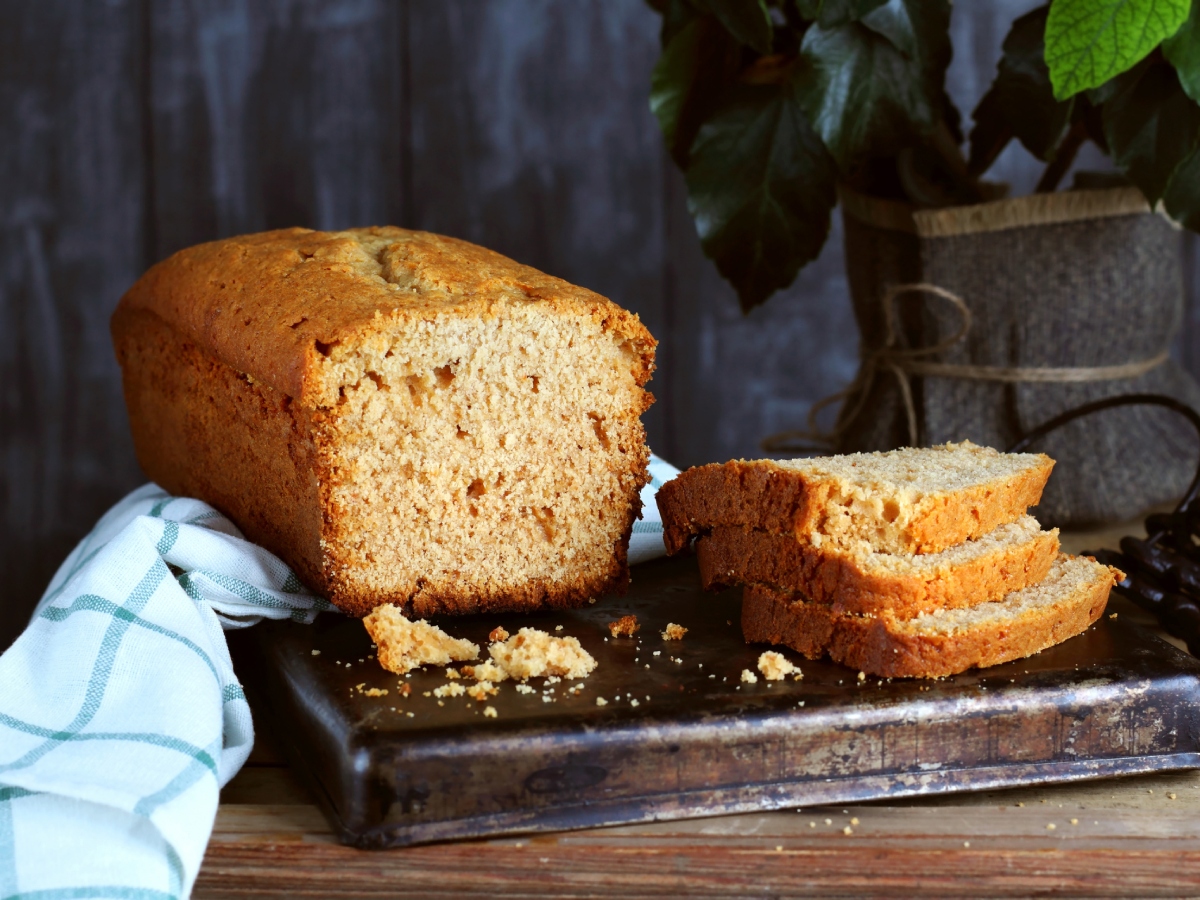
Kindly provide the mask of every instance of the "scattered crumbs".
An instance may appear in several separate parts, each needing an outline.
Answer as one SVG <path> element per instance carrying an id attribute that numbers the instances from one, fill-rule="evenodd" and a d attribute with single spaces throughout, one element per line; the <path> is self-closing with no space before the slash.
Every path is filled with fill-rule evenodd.
<path id="1" fill-rule="evenodd" d="M 757 683 L 758 679 L 756 675 L 748 669 L 743 669 L 740 677 L 742 682 L 750 684 L 754 684 Z"/>
<path id="2" fill-rule="evenodd" d="M 355 686 L 355 689 L 360 692 L 362 692 L 365 686 L 365 681 L 364 683 L 360 683 Z"/>
<path id="3" fill-rule="evenodd" d="M 1178 795 L 1174 792 L 1168 792 L 1167 796 L 1169 800 L 1176 800 Z"/>
<path id="4" fill-rule="evenodd" d="M 461 674 L 455 669 L 451 668 L 447 668 L 445 671 L 445 677 L 449 680 L 458 680 L 461 678 Z"/>
<path id="5" fill-rule="evenodd" d="M 311 652 L 312 657 L 313 656 L 319 656 L 321 652 L 321 651 L 317 649 L 313 649 Z"/>
<path id="6" fill-rule="evenodd" d="M 357 661 L 364 664 L 365 660 L 361 658 Z"/>
<path id="7" fill-rule="evenodd" d="M 410 718 L 414 718 L 414 713 L 410 711 L 406 713 L 406 716 Z"/>
<path id="8" fill-rule="evenodd" d="M 1050 823 L 1046 825 L 1046 830 L 1051 831 L 1056 829 L 1056 825 L 1054 823 Z"/>
<path id="9" fill-rule="evenodd" d="M 859 819 L 856 817 L 852 817 L 850 820 L 850 824 L 854 826 L 856 826 L 860 824 Z"/>
<path id="10" fill-rule="evenodd" d="M 506 629 L 501 626 L 496 626 L 489 634 L 488 638 L 490 642 L 501 642 L 507 640 L 510 635 L 509 634 Z"/>
<path id="11" fill-rule="evenodd" d="M 1110 619 L 1114 620 L 1118 618 L 1118 614 L 1115 612 L 1109 615 Z"/>
<path id="12" fill-rule="evenodd" d="M 632 637 L 640 628 L 636 615 L 626 615 L 609 623 L 608 627 L 612 637 Z"/>
<path id="13" fill-rule="evenodd" d="M 1069 821 L 1071 825 L 1078 825 L 1079 821 L 1078 818 L 1071 818 Z"/>
<path id="14" fill-rule="evenodd" d="M 816 827 L 816 823 L 815 821 L 811 821 L 808 823 L 810 828 L 814 828 Z"/>
<path id="15" fill-rule="evenodd" d="M 398 693 L 400 697 L 406 698 L 410 696 L 412 691 L 411 685 L 402 682 L 398 687 Z"/>
<path id="16" fill-rule="evenodd" d="M 422 693 L 424 697 L 431 697 L 432 693 L 430 691 L 426 691 Z"/>
<path id="17" fill-rule="evenodd" d="M 450 682 L 439 687 L 433 690 L 433 695 L 438 698 L 463 696 L 467 691 L 461 683 Z"/>
<path id="18" fill-rule="evenodd" d="M 563 631 L 563 627 L 560 623 L 560 625 L 555 626 L 555 631 Z"/>
<path id="19" fill-rule="evenodd" d="M 554 702 L 553 698 L 546 694 L 542 694 L 542 702 L 547 703 Z"/>
<path id="20" fill-rule="evenodd" d="M 630 701 L 630 705 L 633 707 L 637 707 L 640 705 L 639 701 L 635 698 Z"/>
<path id="21" fill-rule="evenodd" d="M 387 689 L 374 688 L 370 688 L 362 692 L 366 697 L 378 697 L 387 696 L 389 692 Z"/>
<path id="22" fill-rule="evenodd" d="M 970 846 L 970 842 L 968 841 L 964 841 L 963 843 L 963 847 L 965 848 L 969 848 Z"/>
<path id="23" fill-rule="evenodd" d="M 445 705 L 443 700 L 437 700 L 437 705 L 440 707 L 444 707 L 444 705 Z"/>
<path id="24" fill-rule="evenodd" d="M 453 661 L 475 660 L 479 654 L 479 647 L 469 641 L 455 639 L 441 629 L 422 620 L 410 621 L 394 606 L 384 604 L 377 607 L 361 621 L 378 649 L 378 662 L 385 670 L 399 674 L 404 674 L 421 665 L 430 664 L 444 666 Z"/>
<path id="25" fill-rule="evenodd" d="M 805 701 L 799 701 L 797 705 L 799 707 L 804 707 L 805 705 Z"/>
<path id="26" fill-rule="evenodd" d="M 726 624 L 728 625 L 732 625 L 732 621 L 731 620 L 727 620 Z"/>
<path id="27" fill-rule="evenodd" d="M 594 598 L 589 598 L 588 603 L 591 604 L 595 604 L 596 602 L 596 598 L 592 597 Z"/>
<path id="28" fill-rule="evenodd" d="M 675 623 L 668 623 L 665 629 L 661 634 L 663 640 L 682 640 L 688 629 Z"/>
<path id="29" fill-rule="evenodd" d="M 832 820 L 830 818 L 826 818 L 823 822 L 827 825 L 831 825 L 832 824 Z"/>
<path id="30" fill-rule="evenodd" d="M 586 678 L 596 667 L 596 661 L 580 644 L 576 637 L 556 637 L 536 629 L 524 627 L 504 642 L 494 642 L 487 648 L 492 661 L 512 679 L 523 681 L 531 677 L 560 676 L 577 679 Z"/>
<path id="31" fill-rule="evenodd" d="M 778 852 L 782 852 L 784 846 L 780 845 L 776 845 L 775 847 L 775 851 Z"/>
<path id="32" fill-rule="evenodd" d="M 700 663 L 698 664 L 698 668 L 702 669 L 704 664 Z"/>
<path id="33" fill-rule="evenodd" d="M 656 657 L 661 655 L 661 651 L 654 651 L 653 650 L 652 655 Z"/>
<path id="34" fill-rule="evenodd" d="M 563 680 L 558 676 L 554 675 L 550 675 L 545 678 L 545 685 L 551 685 L 556 684 L 561 682 Z"/>
<path id="35" fill-rule="evenodd" d="M 843 827 L 842 832 L 845 835 L 849 835 L 853 834 L 853 830 L 852 830 L 851 826 L 847 825 L 847 826 Z"/>
<path id="36" fill-rule="evenodd" d="M 1154 790 L 1152 789 L 1148 789 L 1147 792 L 1149 794 L 1153 794 L 1154 792 Z"/>
<path id="37" fill-rule="evenodd" d="M 767 681 L 781 681 L 788 675 L 800 671 L 797 667 L 781 654 L 775 651 L 767 651 L 758 656 L 757 667 Z"/>
<path id="38" fill-rule="evenodd" d="M 681 659 L 683 658 L 672 658 L 674 663 L 679 664 L 681 664 L 683 660 Z"/>
<path id="39" fill-rule="evenodd" d="M 1015 805 L 1018 807 L 1022 807 L 1022 808 L 1026 805 L 1022 802 L 1019 802 Z"/>
<path id="40" fill-rule="evenodd" d="M 601 697 L 597 697 L 595 703 L 599 707 L 606 706 L 608 701 Z"/>
<path id="41" fill-rule="evenodd" d="M 644 667 L 645 669 L 649 669 L 650 667 L 650 665 L 649 664 L 645 664 Z M 712 677 L 716 677 L 714 676 L 709 676 Z"/>
<path id="42" fill-rule="evenodd" d="M 483 702 L 490 696 L 495 696 L 498 692 L 498 688 L 489 681 L 480 681 L 466 689 L 465 693 L 477 702 Z"/>
<path id="43" fill-rule="evenodd" d="M 487 717 L 495 718 L 499 715 L 496 710 L 493 706 L 487 706 L 484 710 L 484 716 Z"/>
<path id="44" fill-rule="evenodd" d="M 715 674 L 711 674 L 707 677 L 711 680 L 715 680 L 716 676 Z"/>
<path id="45" fill-rule="evenodd" d="M 516 691 L 521 694 L 531 694 L 535 693 L 535 689 L 527 684 L 522 683 L 516 685 Z"/>
<path id="46" fill-rule="evenodd" d="M 858 673 L 857 680 L 861 683 L 866 680 L 866 674 L 863 670 Z"/>
<path id="47" fill-rule="evenodd" d="M 346 668 L 348 668 L 352 667 L 352 663 L 348 662 L 344 664 Z"/>

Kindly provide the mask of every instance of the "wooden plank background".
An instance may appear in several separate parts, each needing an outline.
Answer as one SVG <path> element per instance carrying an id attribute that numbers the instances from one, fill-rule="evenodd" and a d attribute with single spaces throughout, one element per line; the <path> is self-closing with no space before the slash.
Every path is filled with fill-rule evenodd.
<path id="1" fill-rule="evenodd" d="M 604 294 L 639 313 L 662 343 L 648 428 L 654 449 L 681 465 L 754 454 L 763 435 L 802 423 L 810 403 L 851 379 L 857 353 L 837 226 L 825 253 L 788 291 L 743 317 L 730 290 L 699 252 L 680 177 L 668 161 L 647 106 L 648 76 L 658 52 L 657 18 L 641 0 L 113 0 L 94 2 L 0 0 L 0 403 L 0 649 L 14 639 L 57 564 L 106 507 L 143 480 L 132 453 L 106 321 L 121 294 L 147 266 L 182 246 L 231 234 L 296 224 L 325 228 L 388 222 L 466 237 Z M 955 58 L 948 84 L 960 107 L 969 110 L 990 81 L 1007 25 L 1038 0 L 975 0 L 954 5 Z M 1193 371 L 1200 371 L 1200 252 L 1190 236 L 1185 246 L 1189 301 L 1177 353 Z M 1033 187 L 1039 168 L 1022 150 L 1010 147 L 995 170 L 1019 192 Z"/>

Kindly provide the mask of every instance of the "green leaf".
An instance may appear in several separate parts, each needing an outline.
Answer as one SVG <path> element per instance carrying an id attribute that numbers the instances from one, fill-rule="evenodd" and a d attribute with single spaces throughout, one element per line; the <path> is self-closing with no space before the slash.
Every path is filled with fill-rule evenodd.
<path id="1" fill-rule="evenodd" d="M 941 113 L 944 71 L 949 60 L 949 4 L 938 0 L 892 0 L 860 21 L 833 28 L 811 27 L 802 39 L 799 88 L 805 113 L 845 174 L 871 155 L 892 155 L 902 147 L 919 141 L 933 129 Z"/>
<path id="2" fill-rule="evenodd" d="M 1200 149 L 1194 149 L 1178 166 L 1163 197 L 1163 202 L 1169 216 L 1183 226 L 1194 232 L 1200 232 Z"/>
<path id="3" fill-rule="evenodd" d="M 1184 90 L 1194 100 L 1200 103 L 1200 3 L 1193 2 L 1189 16 L 1183 26 L 1172 36 L 1164 41 L 1162 45 L 1163 56 L 1175 67 Z"/>
<path id="4" fill-rule="evenodd" d="M 1044 161 L 1052 160 L 1070 125 L 1074 101 L 1061 102 L 1055 98 L 1043 52 L 1043 40 L 1048 8 L 1044 5 L 1017 19 L 1005 39 L 996 79 L 974 112 L 975 125 L 971 134 L 970 170 L 978 175 L 985 171 L 1010 137 L 1015 137 L 1035 156 Z"/>
<path id="5" fill-rule="evenodd" d="M 711 16 L 693 18 L 680 28 L 665 47 L 654 68 L 651 78 L 650 108 L 658 121 L 668 150 L 680 168 L 686 168 L 689 151 L 700 126 L 715 108 L 720 95 L 736 74 L 738 46 Z"/>
<path id="6" fill-rule="evenodd" d="M 1200 137 L 1200 108 L 1184 93 L 1174 69 L 1164 61 L 1152 60 L 1119 77 L 1117 90 L 1102 108 L 1104 131 L 1114 160 L 1152 204 L 1158 201 L 1181 164 L 1194 150 Z"/>
<path id="7" fill-rule="evenodd" d="M 840 26 L 858 20 L 889 0 L 808 0 L 807 4 L 801 1 L 800 7 L 801 13 L 806 18 L 817 21 L 822 27 L 829 28 Z"/>
<path id="8" fill-rule="evenodd" d="M 735 286 L 744 311 L 765 301 L 772 293 L 791 284 L 800 268 L 818 255 L 828 235 L 831 212 L 836 202 L 836 166 L 803 114 L 793 78 L 779 85 L 739 85 L 730 91 L 720 109 L 700 128 L 686 175 L 690 208 L 706 255 L 714 261 L 722 275 Z"/>
<path id="9" fill-rule="evenodd" d="M 738 42 L 751 48 L 763 55 L 771 53 L 772 47 L 772 23 L 764 0 L 696 0 L 696 6 L 711 13 Z"/>
<path id="10" fill-rule="evenodd" d="M 1048 64 L 1055 95 L 1061 101 L 1081 91 L 1097 87 L 1135 65 L 1177 31 L 1187 17 L 1191 0 L 1054 0 L 1050 7 L 1045 34 L 1045 59 Z"/>

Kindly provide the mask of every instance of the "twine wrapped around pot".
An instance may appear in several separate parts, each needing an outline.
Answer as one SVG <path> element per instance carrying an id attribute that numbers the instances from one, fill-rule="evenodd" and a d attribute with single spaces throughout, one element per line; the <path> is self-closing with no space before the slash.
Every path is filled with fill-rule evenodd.
<path id="1" fill-rule="evenodd" d="M 1064 410 L 1101 397 L 1138 392 L 1167 394 L 1200 409 L 1200 388 L 1167 352 L 1183 315 L 1179 233 L 1166 219 L 1152 212 L 1136 188 L 1044 194 L 945 210 L 914 211 L 904 205 L 843 192 L 847 268 L 856 317 L 862 331 L 860 376 L 846 393 L 835 434 L 840 453 L 965 440 L 1002 448 Z M 1127 519 L 1183 494 L 1195 469 L 1195 442 L 1189 426 L 1161 408 L 1125 406 L 1074 422 L 1044 439 L 1040 448 L 1058 461 L 1037 513 L 1045 525 L 1075 525 Z"/>

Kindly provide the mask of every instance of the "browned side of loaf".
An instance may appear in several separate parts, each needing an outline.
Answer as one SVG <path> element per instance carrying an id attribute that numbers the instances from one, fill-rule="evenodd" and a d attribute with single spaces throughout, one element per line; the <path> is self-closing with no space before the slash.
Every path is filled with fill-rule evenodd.
<path id="1" fill-rule="evenodd" d="M 411 591 L 401 596 L 381 595 L 356 584 L 354 566 L 338 564 L 335 551 L 342 526 L 335 514 L 326 515 L 330 477 L 323 445 L 335 438 L 336 423 L 328 412 L 308 410 L 284 393 L 253 381 L 206 353 L 153 313 L 136 307 L 120 307 L 111 320 L 137 458 L 147 476 L 171 493 L 203 499 L 233 519 L 248 539 L 270 550 L 291 566 L 305 584 L 351 615 L 364 616 L 381 603 L 395 603 L 417 617 L 441 614 L 464 614 L 578 607 L 600 594 L 624 590 L 628 584 L 626 549 L 633 520 L 614 550 L 612 566 L 602 576 L 570 583 L 530 582 L 489 594 L 429 585 L 414 572 Z"/>
<path id="2" fill-rule="evenodd" d="M 734 526 L 719 526 L 697 541 L 697 554 L 704 588 L 715 591 L 735 584 L 760 583 L 791 591 L 799 591 L 814 602 L 830 604 L 833 611 L 868 615 L 886 610 L 900 620 L 934 610 L 959 608 L 997 599 L 1044 579 L 1059 551 L 1057 532 L 1042 532 L 1032 542 L 1004 548 L 957 566 L 904 575 L 865 567 L 853 556 L 798 542 L 794 537 Z"/>
<path id="3" fill-rule="evenodd" d="M 328 594 L 321 549 L 322 517 L 318 484 L 318 452 L 314 439 L 314 414 L 283 393 L 250 381 L 200 349 L 152 312 L 122 306 L 113 317 L 112 329 L 138 461 L 146 475 L 172 494 L 200 498 L 233 519 L 247 538 L 281 557 L 311 589 Z"/>
<path id="4" fill-rule="evenodd" d="M 827 605 L 807 602 L 765 586 L 751 584 L 744 589 L 741 623 L 746 643 L 782 644 L 814 660 L 826 654 L 834 661 L 877 677 L 940 677 L 1029 656 L 1085 631 L 1103 613 L 1113 581 L 1109 578 L 1100 578 L 1083 586 L 1063 602 L 1014 619 L 984 623 L 975 628 L 953 634 L 925 633 L 899 633 L 889 629 L 886 617 L 865 617 L 836 613 Z"/>
<path id="5" fill-rule="evenodd" d="M 665 485 L 657 494 L 667 552 L 672 555 L 684 549 L 693 537 L 717 526 L 745 526 L 773 532 L 803 536 L 817 531 L 827 503 L 837 485 L 832 481 L 806 479 L 802 473 L 772 465 L 769 461 L 752 462 L 737 460 L 721 464 L 711 464 L 689 469 Z M 998 488 L 994 485 L 981 485 L 952 494 L 932 503 L 909 525 L 904 553 L 935 553 L 985 534 L 999 526 L 1016 520 L 1039 501 L 1054 464 L 1047 456 L 1043 465 L 1029 470 Z"/>

